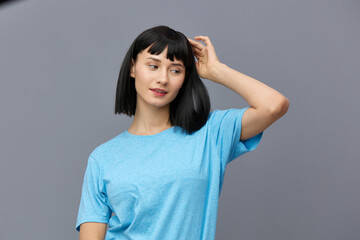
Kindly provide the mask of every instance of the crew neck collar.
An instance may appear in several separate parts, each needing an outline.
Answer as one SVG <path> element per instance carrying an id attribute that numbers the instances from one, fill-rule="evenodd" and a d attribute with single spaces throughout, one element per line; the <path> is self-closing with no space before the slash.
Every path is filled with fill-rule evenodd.
<path id="1" fill-rule="evenodd" d="M 128 130 L 126 130 L 124 131 L 125 135 L 135 138 L 152 138 L 164 135 L 165 134 L 174 130 L 175 126 L 173 126 L 160 132 L 152 135 L 135 135 L 128 132 Z"/>

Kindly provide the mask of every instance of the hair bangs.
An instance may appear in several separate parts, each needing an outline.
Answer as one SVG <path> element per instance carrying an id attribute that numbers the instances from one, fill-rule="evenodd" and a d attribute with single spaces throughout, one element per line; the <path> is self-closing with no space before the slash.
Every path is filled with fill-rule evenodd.
<path id="1" fill-rule="evenodd" d="M 187 69 L 191 69 L 189 68 L 193 65 L 191 61 L 192 57 L 190 49 L 186 41 L 182 36 L 178 35 L 177 34 L 177 38 L 173 39 L 174 38 L 168 38 L 168 36 L 161 36 L 161 38 L 156 40 L 151 44 L 150 43 L 151 46 L 148 51 L 149 53 L 157 55 L 161 54 L 165 49 L 167 46 L 167 53 L 166 58 L 172 61 L 174 61 L 174 57 L 175 58 L 182 61 L 186 68 Z"/>

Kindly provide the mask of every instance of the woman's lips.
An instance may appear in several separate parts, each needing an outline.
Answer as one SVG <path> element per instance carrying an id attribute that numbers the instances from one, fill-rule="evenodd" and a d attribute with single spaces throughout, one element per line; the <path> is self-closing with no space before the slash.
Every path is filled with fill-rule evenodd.
<path id="1" fill-rule="evenodd" d="M 163 96 L 167 93 L 161 93 L 154 90 L 150 89 L 154 94 L 154 95 L 159 96 Z"/>

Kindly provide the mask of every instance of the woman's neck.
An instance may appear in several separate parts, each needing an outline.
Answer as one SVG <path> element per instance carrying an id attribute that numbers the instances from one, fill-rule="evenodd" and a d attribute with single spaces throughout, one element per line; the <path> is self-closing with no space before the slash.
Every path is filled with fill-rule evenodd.
<path id="1" fill-rule="evenodd" d="M 169 117 L 170 115 L 169 106 L 162 108 L 149 107 L 143 108 L 137 106 L 134 118 L 132 123 L 128 130 L 129 133 L 136 135 L 153 135 L 172 127 Z"/>

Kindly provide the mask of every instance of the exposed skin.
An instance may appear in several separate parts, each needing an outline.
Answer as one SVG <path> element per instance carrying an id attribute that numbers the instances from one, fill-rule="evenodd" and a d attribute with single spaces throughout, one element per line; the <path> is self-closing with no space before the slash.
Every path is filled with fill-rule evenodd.
<path id="1" fill-rule="evenodd" d="M 289 102 L 287 98 L 274 89 L 255 79 L 239 72 L 220 62 L 216 54 L 213 46 L 208 36 L 196 36 L 194 40 L 189 38 L 188 39 L 191 45 L 197 61 L 196 65 L 199 76 L 223 85 L 239 94 L 250 106 L 244 113 L 242 121 L 240 140 L 246 140 L 258 134 L 267 128 L 286 113 L 289 107 Z M 195 40 L 200 40 L 206 44 L 204 45 L 200 42 Z"/>
<path id="2" fill-rule="evenodd" d="M 84 222 L 86 223 L 82 223 L 80 227 L 79 240 L 104 240 L 106 233 L 107 224 L 106 223 L 90 222 Z"/>

